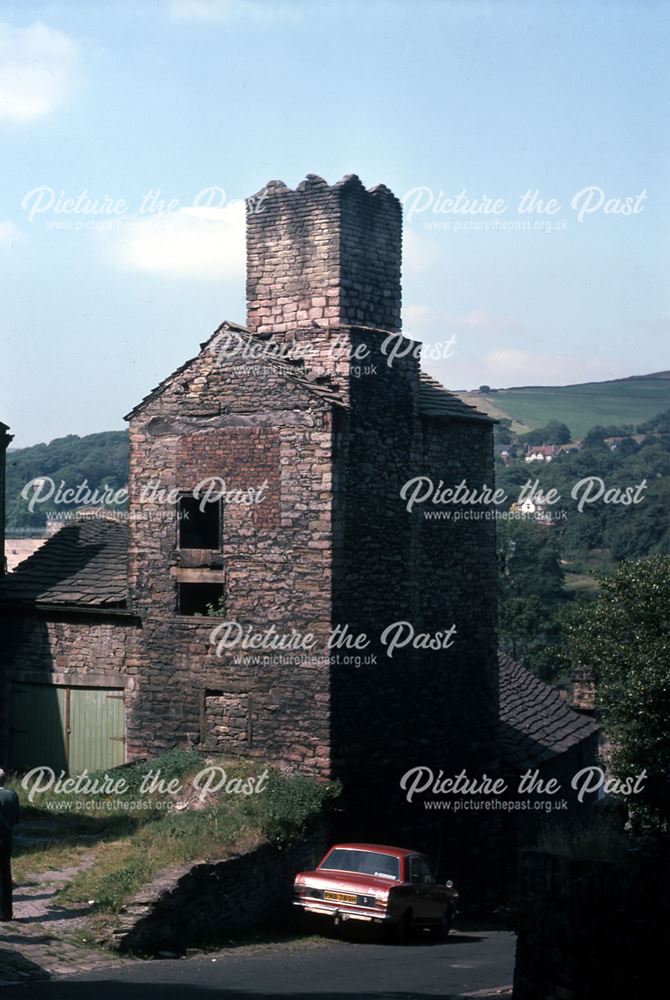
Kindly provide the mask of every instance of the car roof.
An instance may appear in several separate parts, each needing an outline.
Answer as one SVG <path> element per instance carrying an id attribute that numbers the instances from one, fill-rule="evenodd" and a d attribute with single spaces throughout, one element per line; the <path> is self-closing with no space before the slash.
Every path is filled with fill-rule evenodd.
<path id="1" fill-rule="evenodd" d="M 347 849 L 368 851 L 395 856 L 406 856 L 423 853 L 408 849 L 386 845 L 347 842 L 348 843 L 339 843 L 332 846 L 329 850 L 340 849 Z"/>

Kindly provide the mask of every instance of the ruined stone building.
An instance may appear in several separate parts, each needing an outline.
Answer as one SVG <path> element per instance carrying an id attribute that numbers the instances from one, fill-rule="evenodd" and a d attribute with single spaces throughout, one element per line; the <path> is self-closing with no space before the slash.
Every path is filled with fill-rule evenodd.
<path id="1" fill-rule="evenodd" d="M 5 559 L 5 526 L 6 522 L 5 511 L 6 494 L 5 485 L 6 455 L 6 451 L 13 438 L 9 433 L 9 428 L 4 423 L 0 422 L 0 577 L 6 572 Z"/>
<path id="2" fill-rule="evenodd" d="M 352 802 L 380 798 L 374 790 L 398 787 L 399 776 L 415 764 L 430 763 L 450 771 L 495 766 L 501 754 L 499 672 L 496 645 L 496 567 L 494 519 L 429 519 L 421 503 L 409 511 L 400 491 L 419 475 L 444 485 L 493 486 L 493 422 L 421 371 L 417 345 L 401 335 L 401 204 L 385 186 L 367 190 L 354 175 L 332 186 L 312 174 L 294 191 L 275 181 L 247 204 L 247 325 L 225 322 L 202 344 L 199 352 L 148 394 L 130 413 L 129 520 L 82 519 L 63 528 L 0 587 L 3 751 L 17 768 L 46 762 L 76 770 L 106 766 L 180 745 L 254 758 L 320 777 L 339 777 Z M 211 628 L 227 620 L 255 632 L 316 636 L 308 654 L 216 647 Z M 592 738 L 566 706 L 532 743 L 555 755 Z M 400 621 L 407 635 L 453 633 L 449 648 L 398 648 L 391 657 L 382 632 Z M 358 667 L 349 648 L 327 648 L 336 625 L 368 638 Z M 525 709 L 502 698 L 520 728 L 543 718 L 539 699 Z M 192 491 L 206 481 L 225 481 L 226 498 L 200 505 Z"/>

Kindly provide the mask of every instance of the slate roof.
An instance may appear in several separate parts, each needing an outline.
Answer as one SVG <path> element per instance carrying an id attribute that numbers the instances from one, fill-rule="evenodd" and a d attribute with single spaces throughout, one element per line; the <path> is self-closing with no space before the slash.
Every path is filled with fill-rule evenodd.
<path id="1" fill-rule="evenodd" d="M 523 770 L 543 763 L 568 750 L 597 732 L 598 726 L 592 719 L 575 711 L 561 697 L 558 691 L 543 682 L 507 655 L 499 654 L 500 676 L 500 741 L 503 754 L 508 763 Z"/>
<path id="2" fill-rule="evenodd" d="M 0 603 L 32 606 L 49 605 L 96 608 L 125 608 L 127 599 L 127 561 L 128 533 L 126 524 L 115 520 L 83 519 L 65 525 L 36 552 L 21 563 L 16 570 L 0 580 Z"/>
<path id="3" fill-rule="evenodd" d="M 331 380 L 329 375 L 307 372 L 303 359 L 284 356 L 280 358 L 269 351 L 263 356 L 263 361 L 271 364 L 287 378 L 329 403 L 344 405 Z M 262 345 L 267 344 L 270 339 L 268 335 L 257 334 L 242 325 L 229 321 L 224 321 L 207 340 L 200 345 L 201 353 L 208 348 L 217 337 L 224 332 L 231 331 L 239 334 L 253 343 Z M 139 412 L 151 401 L 158 396 L 196 361 L 200 354 L 185 362 L 162 381 L 152 390 L 123 418 L 129 420 Z"/>
<path id="4" fill-rule="evenodd" d="M 419 409 L 423 415 L 435 417 L 449 417 L 453 419 L 461 419 L 474 420 L 489 423 L 495 423 L 495 420 L 475 407 L 465 403 L 455 395 L 447 390 L 439 381 L 425 373 L 421 371 L 419 389 Z"/>
<path id="5" fill-rule="evenodd" d="M 473 420 L 495 424 L 495 420 L 475 407 L 465 403 L 447 389 L 437 380 L 421 371 L 419 389 L 419 410 L 425 416 Z M 330 404 L 346 406 L 329 375 L 309 371 L 304 360 L 298 357 L 290 357 L 268 351 L 264 359 L 286 377 Z M 259 334 L 233 321 L 224 321 L 201 346 L 201 352 L 207 349 L 220 334 L 229 331 L 239 334 L 253 344 L 266 345 L 274 343 L 272 336 L 268 334 Z M 186 361 L 156 386 L 126 415 L 125 420 L 131 419 L 190 367 L 199 355 Z"/>

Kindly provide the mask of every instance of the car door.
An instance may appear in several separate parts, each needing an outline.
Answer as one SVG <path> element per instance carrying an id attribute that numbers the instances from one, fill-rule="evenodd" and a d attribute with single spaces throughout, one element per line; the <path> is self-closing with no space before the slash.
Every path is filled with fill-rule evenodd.
<path id="1" fill-rule="evenodd" d="M 428 888 L 424 883 L 424 877 L 421 864 L 421 857 L 417 855 L 410 855 L 407 860 L 407 875 L 411 888 L 412 907 L 415 921 L 419 923 L 431 919 L 431 901 L 428 894 Z"/>
<path id="2" fill-rule="evenodd" d="M 445 893 L 443 888 L 437 884 L 428 859 L 424 856 L 419 856 L 418 861 L 418 865 L 424 897 L 427 919 L 436 921 L 441 919 L 444 912 L 445 902 Z"/>

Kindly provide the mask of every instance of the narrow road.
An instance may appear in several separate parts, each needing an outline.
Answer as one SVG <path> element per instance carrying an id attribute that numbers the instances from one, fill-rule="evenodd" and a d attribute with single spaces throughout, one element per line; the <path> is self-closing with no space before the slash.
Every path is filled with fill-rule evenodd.
<path id="1" fill-rule="evenodd" d="M 444 942 L 430 943 L 422 937 L 404 946 L 392 946 L 364 941 L 305 939 L 274 944 L 236 948 L 187 959 L 138 962 L 20 986 L 7 986 L 0 990 L 2 1000 L 182 1000 L 201 1000 L 214 993 L 222 1000 L 279 1000 L 289 997 L 318 1000 L 420 1000 L 431 998 L 509 997 L 514 958 L 514 935 L 508 932 L 474 931 L 455 933 Z"/>

